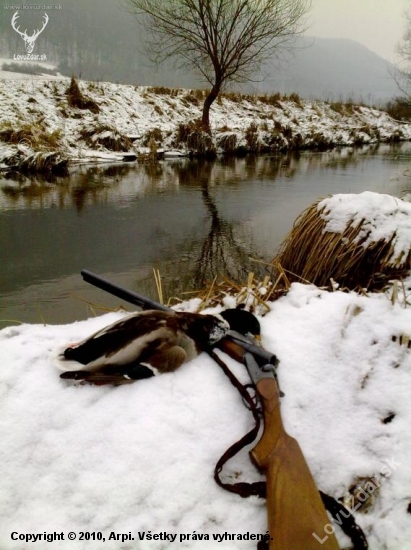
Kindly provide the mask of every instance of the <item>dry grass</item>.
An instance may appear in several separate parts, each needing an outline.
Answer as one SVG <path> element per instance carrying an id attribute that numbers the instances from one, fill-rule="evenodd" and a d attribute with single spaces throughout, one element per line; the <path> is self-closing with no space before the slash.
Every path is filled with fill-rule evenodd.
<path id="1" fill-rule="evenodd" d="M 197 131 L 201 131 L 202 125 L 201 120 L 194 120 L 186 123 L 180 123 L 177 128 L 177 134 L 175 140 L 175 144 L 178 145 L 183 143 L 187 143 L 188 138 L 191 133 Z"/>
<path id="2" fill-rule="evenodd" d="M 180 123 L 178 127 L 176 136 L 174 140 L 174 145 L 178 146 L 182 144 L 186 145 L 188 149 L 193 151 L 197 154 L 204 155 L 211 155 L 215 154 L 215 145 L 210 135 L 202 129 L 202 124 L 201 120 L 194 120 L 187 123 Z"/>
<path id="3" fill-rule="evenodd" d="M 79 130 L 80 137 L 84 140 L 86 144 L 93 148 L 99 145 L 111 151 L 126 152 L 132 148 L 132 144 L 128 137 L 122 134 L 116 127 L 106 124 L 95 123 L 95 125 L 85 126 Z"/>
<path id="4" fill-rule="evenodd" d="M 210 307 L 222 306 L 227 307 L 227 298 L 231 299 L 235 298 L 235 306 L 242 306 L 247 310 L 264 316 L 270 309 L 269 303 L 285 294 L 290 286 L 281 281 L 281 275 L 277 280 L 273 280 L 271 276 L 267 275 L 261 280 L 257 279 L 253 273 L 249 273 L 247 281 L 243 283 L 238 283 L 223 277 L 220 278 L 216 276 L 207 286 L 200 290 L 182 293 L 181 299 L 172 299 L 168 302 L 175 301 L 179 302 L 192 298 L 199 298 L 200 302 L 197 311 L 201 311 Z"/>
<path id="5" fill-rule="evenodd" d="M 137 159 L 140 164 L 146 164 L 153 165 L 158 163 L 159 157 L 158 148 L 158 144 L 152 136 L 145 146 L 148 147 L 149 151 L 141 152 L 137 155 Z"/>
<path id="6" fill-rule="evenodd" d="M 72 107 L 84 110 L 87 109 L 94 113 L 99 113 L 100 109 L 97 103 L 93 100 L 82 93 L 76 79 L 72 76 L 70 84 L 66 91 L 67 101 L 70 107 Z"/>
<path id="7" fill-rule="evenodd" d="M 217 146 L 221 148 L 224 152 L 229 153 L 231 153 L 235 151 L 237 146 L 237 136 L 234 132 L 229 134 L 225 134 L 221 136 L 218 136 L 217 141 Z"/>
<path id="8" fill-rule="evenodd" d="M 0 131 L 0 140 L 14 145 L 22 144 L 30 147 L 35 150 L 40 150 L 42 151 L 55 149 L 61 146 L 62 131 L 59 129 L 52 132 L 46 131 L 43 125 L 38 122 L 28 123 L 24 123 L 18 126 L 9 121 L 5 121 L 2 125 L 2 129 Z"/>
<path id="9" fill-rule="evenodd" d="M 157 144 L 161 144 L 164 138 L 161 129 L 157 127 L 155 127 L 145 133 L 142 141 L 142 145 L 145 147 L 149 146 L 150 143 L 153 139 Z"/>
<path id="10" fill-rule="evenodd" d="M 301 98 L 300 98 L 299 94 L 295 93 L 291 93 L 289 96 L 285 95 L 283 98 L 284 101 L 288 101 L 287 100 L 295 103 L 298 107 L 302 108 L 303 106 Z"/>
<path id="11" fill-rule="evenodd" d="M 278 106 L 279 100 L 280 102 L 282 98 L 280 93 L 276 93 L 274 94 L 269 95 L 267 94 L 258 96 L 257 99 L 261 102 L 268 105 L 274 106 Z"/>
<path id="12" fill-rule="evenodd" d="M 362 231 L 364 219 L 356 226 L 348 224 L 343 233 L 337 233 L 325 231 L 327 222 L 320 216 L 323 211 L 316 208 L 320 200 L 314 203 L 302 213 L 296 221 L 292 230 L 286 238 L 278 255 L 273 261 L 287 273 L 289 281 L 309 282 L 321 287 L 327 287 L 335 281 L 342 287 L 351 289 L 364 288 L 371 290 L 381 290 L 391 279 L 400 279 L 408 274 L 411 268 L 411 250 L 406 257 L 393 257 L 393 241 L 395 233 L 390 241 L 382 240 L 363 245 L 368 235 L 356 240 Z"/>
<path id="13" fill-rule="evenodd" d="M 261 143 L 259 139 L 259 135 L 257 123 L 251 122 L 249 126 L 246 129 L 245 133 L 245 137 L 248 147 L 249 151 L 253 153 L 259 153 L 261 149 Z"/>
<path id="14" fill-rule="evenodd" d="M 340 101 L 331 102 L 330 104 L 330 108 L 336 112 L 342 115 L 348 115 L 350 116 L 354 114 L 356 106 L 353 100 L 349 100 L 345 101 L 340 100 Z"/>
<path id="15" fill-rule="evenodd" d="M 27 174 L 36 173 L 43 173 L 47 174 L 52 173 L 57 173 L 63 175 L 68 173 L 68 169 L 69 159 L 63 153 L 46 151 L 28 154 L 18 151 L 17 153 L 4 159 L 4 162 L 9 166 Z"/>
<path id="16" fill-rule="evenodd" d="M 193 93 L 195 92 L 190 90 L 182 99 L 182 100 L 188 104 L 191 104 L 195 106 L 198 106 L 202 100 L 202 93 L 200 98 L 198 93 Z M 199 93 L 202 90 L 198 90 Z"/>
<path id="17" fill-rule="evenodd" d="M 166 95 L 171 97 L 175 97 L 179 95 L 180 91 L 178 88 L 172 88 L 161 86 L 155 86 L 153 87 L 147 87 L 147 93 L 151 93 L 157 95 Z"/>

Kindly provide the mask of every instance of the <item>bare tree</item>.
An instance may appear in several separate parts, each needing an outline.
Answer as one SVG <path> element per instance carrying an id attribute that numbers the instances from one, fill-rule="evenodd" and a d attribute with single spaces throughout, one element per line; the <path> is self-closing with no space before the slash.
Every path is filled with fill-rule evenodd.
<path id="1" fill-rule="evenodd" d="M 152 39 L 147 45 L 152 58 L 157 63 L 172 57 L 178 67 L 195 68 L 212 87 L 203 104 L 202 123 L 205 130 L 210 131 L 209 113 L 211 106 L 226 83 L 231 82 L 245 82 L 250 80 L 252 73 L 258 72 L 263 62 L 278 52 L 298 34 L 302 32 L 301 21 L 310 6 L 310 0 L 125 0 L 135 14 L 140 17 L 144 27 L 151 34 Z"/>

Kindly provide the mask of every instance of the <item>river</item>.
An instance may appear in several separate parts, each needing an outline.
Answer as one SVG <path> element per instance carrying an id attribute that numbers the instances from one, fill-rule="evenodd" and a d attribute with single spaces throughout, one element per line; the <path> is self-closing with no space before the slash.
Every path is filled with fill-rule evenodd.
<path id="1" fill-rule="evenodd" d="M 60 324 L 86 318 L 102 311 L 99 307 L 115 308 L 120 301 L 84 283 L 79 270 L 86 268 L 141 293 L 157 299 L 153 268 L 160 270 L 165 299 L 192 295 L 183 293 L 201 288 L 216 275 L 244 283 L 250 271 L 261 275 L 265 268 L 262 262 L 269 262 L 300 212 L 318 198 L 337 193 L 357 193 L 367 190 L 400 196 L 411 189 L 411 143 L 337 149 L 327 152 L 238 158 L 226 157 L 212 161 L 183 159 L 164 161 L 154 165 L 139 165 L 132 163 L 117 165 L 83 166 L 72 170 L 69 177 L 57 177 L 49 181 L 38 177 L 0 178 L 0 328 L 18 322 Z"/>

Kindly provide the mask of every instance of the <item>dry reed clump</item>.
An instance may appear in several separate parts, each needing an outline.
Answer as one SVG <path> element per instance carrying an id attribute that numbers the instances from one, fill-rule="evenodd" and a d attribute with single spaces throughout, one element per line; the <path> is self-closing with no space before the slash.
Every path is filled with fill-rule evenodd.
<path id="1" fill-rule="evenodd" d="M 59 129 L 49 133 L 42 124 L 38 122 L 28 123 L 24 123 L 18 126 L 9 121 L 5 121 L 0 132 L 0 140 L 14 145 L 23 144 L 35 150 L 39 150 L 43 151 L 51 149 L 55 149 L 61 146 L 62 131 Z"/>
<path id="2" fill-rule="evenodd" d="M 304 211 L 296 221 L 293 228 L 283 243 L 280 252 L 272 261 L 286 273 L 289 281 L 306 282 L 322 287 L 333 286 L 335 281 L 341 287 L 350 289 L 365 288 L 369 290 L 381 290 L 390 280 L 404 278 L 411 271 L 411 246 L 407 253 L 395 251 L 397 230 L 393 230 L 390 238 L 380 238 L 374 241 L 371 235 L 371 226 L 366 219 L 355 220 L 357 212 L 353 212 L 352 217 L 341 233 L 327 230 L 327 205 L 321 207 L 319 199 Z"/>
<path id="3" fill-rule="evenodd" d="M 132 148 L 132 144 L 129 138 L 121 133 L 115 126 L 97 123 L 98 124 L 82 127 L 79 132 L 81 138 L 85 141 L 87 145 L 94 148 L 99 145 L 111 151 L 116 151 L 127 152 Z"/>
<path id="4" fill-rule="evenodd" d="M 268 105 L 275 106 L 279 106 L 279 102 L 282 98 L 280 93 L 273 93 L 275 94 L 268 95 L 268 94 L 257 96 L 257 99 L 262 103 Z"/>
<path id="5" fill-rule="evenodd" d="M 325 151 L 330 149 L 335 146 L 335 142 L 331 136 L 326 136 L 323 132 L 319 131 L 318 132 L 312 131 L 307 138 L 307 142 L 306 147 L 308 149 L 314 149 L 318 151 Z"/>
<path id="6" fill-rule="evenodd" d="M 249 151 L 253 153 L 259 153 L 261 149 L 262 144 L 259 138 L 259 133 L 257 124 L 252 121 L 246 129 L 245 134 L 245 138 Z"/>
<path id="7" fill-rule="evenodd" d="M 18 152 L 2 160 L 10 167 L 17 169 L 22 172 L 29 174 L 38 173 L 51 174 L 51 173 L 63 175 L 67 174 L 68 172 L 69 159 L 62 152 L 40 151 L 29 154 L 26 154 L 19 150 Z"/>
<path id="8" fill-rule="evenodd" d="M 149 151 L 141 152 L 138 153 L 137 158 L 138 162 L 142 164 L 154 164 L 158 162 L 159 158 L 158 148 L 158 144 L 155 139 L 151 137 L 148 142 L 145 146 L 148 147 Z"/>
<path id="9" fill-rule="evenodd" d="M 162 143 L 163 139 L 163 134 L 160 128 L 156 127 L 145 133 L 142 141 L 142 145 L 145 147 L 150 146 L 150 142 L 153 141 L 158 145 Z"/>
<path id="10" fill-rule="evenodd" d="M 190 104 L 196 106 L 198 106 L 202 98 L 199 98 L 197 94 L 190 90 L 181 100 L 183 103 Z"/>
<path id="11" fill-rule="evenodd" d="M 339 100 L 341 101 L 336 101 L 329 104 L 331 109 L 338 113 L 342 115 L 347 115 L 352 116 L 355 112 L 356 106 L 353 101 L 354 100 L 349 100 L 345 101 Z"/>
<path id="12" fill-rule="evenodd" d="M 215 154 L 215 146 L 213 141 L 210 135 L 206 132 L 202 130 L 197 130 L 190 133 L 187 139 L 187 147 L 191 150 L 201 155 L 210 154 Z"/>
<path id="13" fill-rule="evenodd" d="M 177 133 L 175 139 L 175 145 L 183 144 L 187 143 L 188 137 L 193 131 L 197 131 L 201 130 L 202 125 L 201 120 L 194 120 L 187 123 L 179 123 L 177 129 Z"/>
<path id="14" fill-rule="evenodd" d="M 195 153 L 202 155 L 215 155 L 215 145 L 210 134 L 203 130 L 201 120 L 194 120 L 187 123 L 180 123 L 177 130 L 177 134 L 174 140 L 174 145 L 178 146 L 184 143 L 190 151 L 191 150 Z"/>
<path id="15" fill-rule="evenodd" d="M 238 142 L 237 134 L 233 133 L 224 133 L 224 134 L 217 137 L 217 146 L 227 153 L 231 153 L 235 151 L 237 146 L 237 140 Z"/>
<path id="16" fill-rule="evenodd" d="M 76 79 L 72 76 L 70 84 L 66 91 L 67 101 L 70 107 L 81 109 L 87 109 L 94 113 L 99 113 L 100 109 L 97 103 L 93 100 L 82 93 Z"/>
<path id="17" fill-rule="evenodd" d="M 290 101 L 295 103 L 298 107 L 302 108 L 303 106 L 301 98 L 298 93 L 291 93 L 289 96 L 285 95 L 283 99 L 286 101 Z"/>
<path id="18" fill-rule="evenodd" d="M 152 93 L 158 95 L 166 95 L 171 97 L 175 97 L 179 95 L 179 91 L 181 91 L 177 88 L 172 88 L 161 86 L 156 86 L 152 87 L 147 87 L 147 93 Z"/>
<path id="19" fill-rule="evenodd" d="M 263 137 L 263 141 L 268 150 L 273 151 L 284 151 L 289 148 L 289 144 L 285 137 L 284 137 L 282 133 L 274 129 L 272 132 L 266 133 Z"/>

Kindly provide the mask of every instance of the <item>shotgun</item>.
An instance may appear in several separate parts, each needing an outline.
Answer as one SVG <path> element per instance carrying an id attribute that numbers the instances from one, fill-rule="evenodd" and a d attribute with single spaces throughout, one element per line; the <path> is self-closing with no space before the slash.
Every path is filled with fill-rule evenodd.
<path id="1" fill-rule="evenodd" d="M 251 459 L 258 469 L 265 473 L 267 481 L 267 506 L 269 533 L 270 533 L 269 550 L 340 550 L 333 533 L 324 536 L 324 529 L 330 522 L 318 490 L 297 441 L 285 432 L 280 411 L 280 394 L 275 374 L 275 369 L 278 363 L 277 357 L 235 331 L 230 330 L 218 347 L 236 360 L 244 363 L 255 386 L 263 407 L 264 430 L 260 440 L 250 452 Z M 167 310 L 171 309 L 134 292 L 122 288 L 87 270 L 82 270 L 81 273 L 85 281 L 95 286 L 144 309 L 156 309 Z"/>

